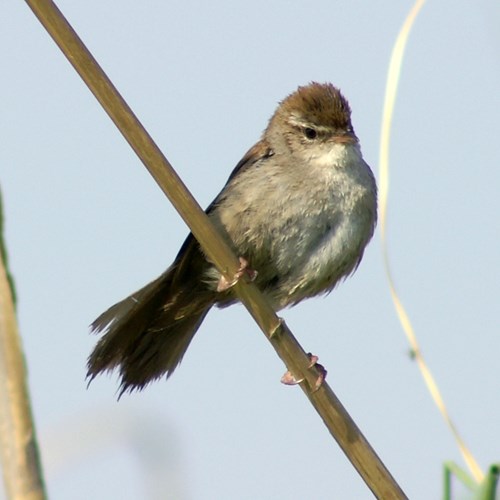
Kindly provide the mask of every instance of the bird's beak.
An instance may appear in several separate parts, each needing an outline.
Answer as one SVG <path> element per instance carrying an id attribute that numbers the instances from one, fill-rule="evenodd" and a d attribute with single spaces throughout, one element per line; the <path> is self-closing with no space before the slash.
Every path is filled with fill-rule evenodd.
<path id="1" fill-rule="evenodd" d="M 347 132 L 342 134 L 338 135 L 332 137 L 333 142 L 339 143 L 342 144 L 354 144 L 358 143 L 358 139 L 354 133 L 352 132 Z"/>

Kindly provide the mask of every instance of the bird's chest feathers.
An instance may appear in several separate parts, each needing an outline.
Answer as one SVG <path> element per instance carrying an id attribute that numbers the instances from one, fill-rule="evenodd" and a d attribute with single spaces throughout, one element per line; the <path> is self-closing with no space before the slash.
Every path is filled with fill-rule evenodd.
<path id="1" fill-rule="evenodd" d="M 306 175 L 289 177 L 271 176 L 254 191 L 243 194 L 240 198 L 244 205 L 238 214 L 237 220 L 232 219 L 226 227 L 239 251 L 251 255 L 258 261 L 264 260 L 266 265 L 271 263 L 281 272 L 285 272 L 292 267 L 297 267 L 316 253 L 326 262 L 338 259 L 339 253 L 353 246 L 358 247 L 360 241 L 366 239 L 366 234 L 369 229 L 369 214 L 363 215 L 370 187 L 363 177 L 354 169 L 334 169 L 312 163 Z"/>
<path id="2" fill-rule="evenodd" d="M 267 228 L 270 246 L 273 250 L 272 258 L 281 270 L 285 271 L 290 266 L 299 266 L 307 261 L 317 259 L 317 265 L 328 266 L 345 257 L 350 259 L 350 254 L 357 252 L 360 245 L 367 237 L 370 227 L 369 193 L 368 186 L 352 177 L 352 172 L 343 171 L 330 172 L 325 169 L 314 179 L 305 179 L 301 187 L 290 194 L 286 205 L 277 205 L 276 211 Z"/>
<path id="3" fill-rule="evenodd" d="M 212 216 L 215 223 L 223 227 L 238 254 L 250 259 L 250 264 L 258 268 L 264 266 L 271 272 L 285 274 L 306 265 L 323 266 L 337 265 L 339 259 L 350 259 L 371 236 L 375 201 L 373 178 L 357 149 L 341 147 L 313 155 L 298 165 L 284 165 L 267 169 L 265 165 L 243 172 L 227 187 L 232 190 L 231 196 L 225 198 Z"/>

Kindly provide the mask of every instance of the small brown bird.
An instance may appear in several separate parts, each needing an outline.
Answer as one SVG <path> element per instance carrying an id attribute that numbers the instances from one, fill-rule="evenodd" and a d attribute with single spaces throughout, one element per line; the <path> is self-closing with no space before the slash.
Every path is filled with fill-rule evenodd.
<path id="1" fill-rule="evenodd" d="M 341 279 L 354 272 L 373 233 L 377 218 L 376 185 L 372 172 L 363 159 L 351 122 L 351 111 L 347 101 L 334 85 L 313 83 L 298 89 L 281 102 L 259 141 L 245 155 L 233 171 L 223 189 L 207 209 L 207 214 L 236 253 L 256 272 L 255 282 L 276 310 L 295 304 L 306 298 L 330 292 Z M 121 376 L 121 393 L 144 388 L 148 383 L 165 375 L 169 377 L 182 359 L 194 335 L 212 306 L 225 307 L 238 301 L 231 289 L 219 291 L 220 273 L 206 258 L 193 235 L 189 234 L 173 263 L 160 277 L 106 311 L 90 325 L 94 332 L 105 331 L 88 360 L 88 376 L 91 380 L 101 372 L 118 368 Z"/>

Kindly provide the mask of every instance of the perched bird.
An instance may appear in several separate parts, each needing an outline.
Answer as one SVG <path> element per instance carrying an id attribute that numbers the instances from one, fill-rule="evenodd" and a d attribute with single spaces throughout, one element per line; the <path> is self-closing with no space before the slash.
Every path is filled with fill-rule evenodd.
<path id="1" fill-rule="evenodd" d="M 225 186 L 206 211 L 222 236 L 255 274 L 255 283 L 276 310 L 296 304 L 306 298 L 330 292 L 340 280 L 355 271 L 373 234 L 377 216 L 376 185 L 372 172 L 363 159 L 351 122 L 351 111 L 347 101 L 335 86 L 313 82 L 299 88 L 280 103 L 261 138 L 244 156 L 232 172 Z M 88 376 L 91 380 L 99 373 L 117 368 L 121 376 L 121 393 L 144 388 L 148 383 L 165 375 L 169 377 L 181 361 L 194 335 L 212 306 L 225 307 L 236 302 L 237 298 L 231 288 L 220 286 L 220 273 L 206 258 L 196 239 L 190 233 L 173 263 L 160 277 L 104 312 L 91 325 L 93 332 L 105 332 L 88 359 Z"/>

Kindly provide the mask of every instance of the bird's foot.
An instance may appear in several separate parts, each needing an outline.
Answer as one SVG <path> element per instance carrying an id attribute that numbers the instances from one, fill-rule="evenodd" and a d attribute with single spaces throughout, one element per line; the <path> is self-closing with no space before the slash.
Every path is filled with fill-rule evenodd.
<path id="1" fill-rule="evenodd" d="M 237 271 L 233 277 L 233 279 L 229 281 L 223 276 L 220 277 L 217 288 L 217 292 L 223 292 L 234 286 L 245 274 L 249 281 L 254 281 L 258 273 L 254 270 L 248 267 L 248 261 L 242 257 L 239 257 L 240 266 Z"/>
<path id="2" fill-rule="evenodd" d="M 327 370 L 323 366 L 317 362 L 319 357 L 308 352 L 308 356 L 310 360 L 310 364 L 308 368 L 315 367 L 319 374 L 314 386 L 313 392 L 316 392 L 321 386 L 325 379 L 327 374 Z M 288 385 L 296 385 L 304 381 L 304 378 L 296 380 L 289 370 L 281 377 L 281 383 Z"/>

